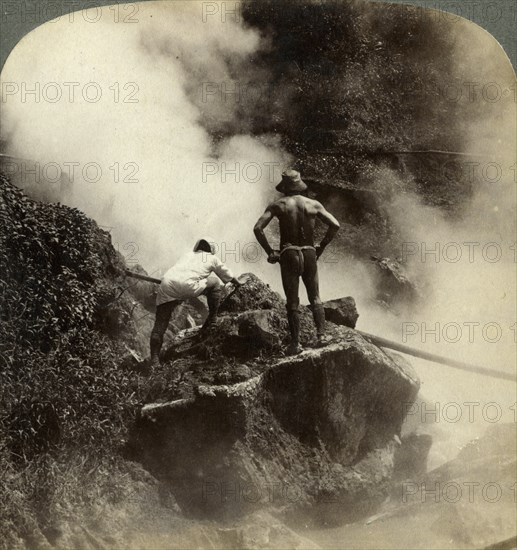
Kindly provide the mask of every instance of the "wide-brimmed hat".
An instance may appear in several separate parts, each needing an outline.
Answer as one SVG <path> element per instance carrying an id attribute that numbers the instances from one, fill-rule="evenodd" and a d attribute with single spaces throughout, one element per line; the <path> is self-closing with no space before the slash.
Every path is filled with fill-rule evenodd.
<path id="1" fill-rule="evenodd" d="M 301 176 L 299 172 L 295 170 L 288 170 L 282 173 L 282 179 L 280 183 L 276 186 L 276 190 L 282 193 L 292 193 L 296 192 L 300 193 L 306 191 L 308 188 L 301 178 Z"/>

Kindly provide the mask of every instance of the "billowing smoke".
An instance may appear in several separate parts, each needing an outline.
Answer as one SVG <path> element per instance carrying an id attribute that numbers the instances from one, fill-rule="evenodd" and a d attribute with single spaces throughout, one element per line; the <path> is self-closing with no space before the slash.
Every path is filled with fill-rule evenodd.
<path id="1" fill-rule="evenodd" d="M 2 135 L 9 139 L 9 154 L 39 161 L 41 168 L 53 176 L 54 165 L 74 179 L 70 192 L 60 200 L 80 208 L 110 230 L 122 253 L 151 270 L 165 269 L 203 234 L 213 237 L 227 254 L 230 264 L 257 257 L 257 248 L 247 247 L 253 240 L 253 219 L 262 213 L 273 185 L 290 159 L 273 135 L 248 135 L 240 133 L 239 121 L 233 115 L 239 97 L 214 93 L 234 86 L 235 75 L 260 45 L 259 35 L 234 21 L 213 17 L 203 20 L 200 2 L 142 3 L 137 24 L 114 23 L 108 8 L 103 9 L 101 20 L 92 25 L 76 14 L 73 24 L 66 18 L 44 25 L 27 36 L 15 49 L 3 71 Z M 206 128 L 232 129 L 225 138 L 215 139 Z M 38 97 L 23 94 L 23 90 L 38 90 Z M 20 93 L 9 94 L 15 82 Z M 63 96 L 55 102 L 58 91 Z"/>

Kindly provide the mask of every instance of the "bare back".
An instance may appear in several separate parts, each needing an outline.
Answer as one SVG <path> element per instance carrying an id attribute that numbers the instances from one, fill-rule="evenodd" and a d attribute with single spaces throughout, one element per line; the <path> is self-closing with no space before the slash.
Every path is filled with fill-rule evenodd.
<path id="1" fill-rule="evenodd" d="M 314 233 L 315 221 L 318 214 L 320 204 L 316 201 L 310 199 L 300 195 L 282 197 L 269 207 L 273 215 L 278 218 L 280 227 L 281 248 L 287 245 L 304 246 L 314 246 Z"/>
<path id="2" fill-rule="evenodd" d="M 327 231 L 321 242 L 316 248 L 317 259 L 339 230 L 340 225 L 336 218 L 325 209 L 321 203 L 298 194 L 287 195 L 268 206 L 255 225 L 254 233 L 259 243 L 268 255 L 268 262 L 273 263 L 278 260 L 279 256 L 275 256 L 275 251 L 269 243 L 264 231 L 273 218 L 278 218 L 280 226 L 280 237 L 282 250 L 286 245 L 315 247 L 314 238 L 314 230 L 316 217 L 327 226 Z"/>

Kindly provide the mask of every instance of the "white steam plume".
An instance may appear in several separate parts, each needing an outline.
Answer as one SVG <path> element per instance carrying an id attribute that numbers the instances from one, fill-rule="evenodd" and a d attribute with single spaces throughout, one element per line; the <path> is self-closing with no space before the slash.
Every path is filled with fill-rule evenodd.
<path id="1" fill-rule="evenodd" d="M 47 97 L 53 97 L 58 87 L 64 94 L 54 104 L 41 95 L 36 103 L 34 96 L 20 94 L 4 95 L 2 106 L 2 135 L 8 139 L 10 154 L 47 163 L 57 163 L 64 172 L 75 174 L 71 195 L 64 197 L 63 202 L 82 209 L 101 224 L 112 228 L 113 240 L 122 246 L 133 241 L 138 249 L 133 255 L 150 271 L 165 269 L 200 236 L 209 235 L 231 251 L 253 241 L 252 226 L 263 210 L 274 183 L 289 160 L 273 136 L 254 137 L 238 133 L 240 121 L 232 119 L 236 97 L 216 96 L 202 98 L 203 86 L 208 85 L 210 90 L 231 89 L 235 81 L 232 73 L 239 64 L 245 64 L 261 43 L 257 34 L 233 21 L 214 17 L 202 20 L 201 2 L 141 3 L 137 24 L 114 23 L 107 7 L 103 8 L 103 17 L 94 25 L 77 16 L 72 23 L 66 18 L 42 26 L 25 37 L 10 56 L 2 73 L 3 91 L 12 83 L 41 91 L 49 83 L 56 83 L 57 87 L 47 87 Z M 215 144 L 202 123 L 207 120 L 222 127 L 230 125 L 238 131 Z M 229 263 L 242 262 L 242 256 L 228 255 Z M 81 170 L 93 162 L 85 181 Z M 102 171 L 102 178 L 96 183 L 91 183 L 98 173 L 98 166 Z M 102 94 L 101 100 L 87 101 L 97 97 L 98 89 Z M 247 267 L 240 265 L 235 270 L 244 272 Z"/>
<path id="2" fill-rule="evenodd" d="M 475 83 L 476 96 L 463 95 L 465 114 L 463 119 L 464 151 L 481 157 L 470 157 L 459 161 L 464 173 L 472 174 L 477 182 L 471 198 L 467 199 L 460 219 L 445 216 L 442 210 L 425 205 L 420 198 L 411 193 L 397 195 L 390 206 L 392 221 L 407 244 L 406 250 L 410 273 L 415 281 L 426 281 L 431 291 L 423 307 L 395 320 L 379 319 L 378 331 L 400 342 L 403 336 L 403 323 L 410 322 L 417 333 L 406 338 L 405 344 L 450 357 L 515 375 L 517 362 L 517 287 L 516 239 L 517 225 L 516 193 L 517 117 L 515 95 L 515 73 L 498 43 L 486 32 L 467 22 L 457 29 L 457 84 Z M 422 395 L 438 407 L 438 414 L 428 413 L 424 429 L 440 428 L 449 436 L 442 443 L 433 445 L 430 466 L 455 456 L 458 447 L 482 433 L 494 423 L 515 422 L 516 384 L 483 376 L 466 373 L 423 361 L 412 360 L 422 380 Z M 439 335 L 422 333 L 439 327 Z M 502 97 L 494 101 L 499 89 Z"/>

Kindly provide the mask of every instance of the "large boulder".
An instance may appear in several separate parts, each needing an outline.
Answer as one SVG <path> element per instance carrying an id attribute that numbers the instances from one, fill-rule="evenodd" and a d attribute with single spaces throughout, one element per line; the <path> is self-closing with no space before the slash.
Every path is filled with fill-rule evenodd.
<path id="1" fill-rule="evenodd" d="M 464 447 L 455 459 L 445 463 L 419 479 L 403 482 L 393 494 L 386 510 L 371 521 L 369 527 L 369 534 L 372 540 L 384 540 L 388 547 L 394 547 L 394 538 L 400 542 L 400 537 L 394 537 L 403 527 L 405 535 L 404 543 L 406 548 L 441 548 L 446 549 L 491 547 L 494 543 L 514 537 L 517 530 L 517 517 L 515 513 L 515 491 L 517 480 L 517 461 L 515 452 L 517 441 L 515 423 L 491 425 L 484 435 Z M 497 545 L 492 548 L 515 548 L 515 537 L 511 543 Z"/>
<path id="2" fill-rule="evenodd" d="M 246 381 L 232 385 L 199 385 L 191 398 L 146 405 L 132 432 L 129 448 L 132 457 L 139 460 L 156 476 L 169 485 L 180 507 L 190 515 L 227 518 L 268 507 L 289 516 L 304 513 L 321 521 L 341 521 L 365 513 L 384 499 L 388 492 L 393 468 L 393 458 L 404 417 L 403 403 L 412 403 L 418 391 L 419 383 L 411 369 L 368 342 L 354 331 L 343 327 L 336 327 L 332 344 L 322 348 L 308 350 L 295 357 L 270 357 L 267 369 Z M 261 323 L 252 313 L 253 327 Z"/>
<path id="3" fill-rule="evenodd" d="M 395 454 L 395 470 L 394 472 L 395 478 L 402 481 L 407 480 L 417 480 L 422 478 L 427 472 L 427 463 L 429 452 L 431 448 L 433 440 L 431 435 L 423 433 L 413 432 L 401 438 L 401 444 L 398 448 Z"/>
<path id="4" fill-rule="evenodd" d="M 256 310 L 240 314 L 237 318 L 238 332 L 239 336 L 245 339 L 250 345 L 261 348 L 273 348 L 277 346 L 281 343 L 281 330 L 285 328 L 285 320 L 280 317 L 276 311 L 272 310 Z"/>
<path id="5" fill-rule="evenodd" d="M 246 283 L 232 292 L 226 298 L 222 304 L 220 310 L 221 314 L 230 313 L 235 313 L 247 311 L 263 309 L 267 310 L 284 307 L 284 300 L 265 283 L 252 273 L 245 274 L 247 279 Z"/>
<path id="6" fill-rule="evenodd" d="M 410 278 L 404 266 L 396 260 L 371 256 L 371 260 L 377 268 L 377 272 L 379 277 L 378 284 L 377 300 L 390 306 L 396 306 L 401 303 L 411 304 L 417 301 L 421 298 L 421 294 L 420 290 L 417 286 Z"/>
<path id="7" fill-rule="evenodd" d="M 359 315 L 356 308 L 355 298 L 349 297 L 337 299 L 328 301 L 323 304 L 325 313 L 326 320 L 332 323 L 349 327 L 351 328 L 355 328 Z"/>

